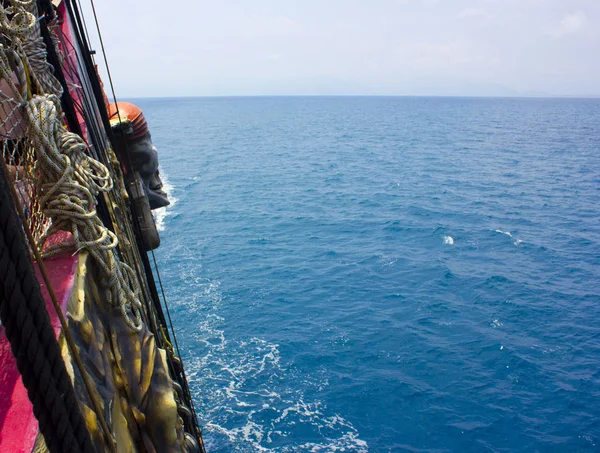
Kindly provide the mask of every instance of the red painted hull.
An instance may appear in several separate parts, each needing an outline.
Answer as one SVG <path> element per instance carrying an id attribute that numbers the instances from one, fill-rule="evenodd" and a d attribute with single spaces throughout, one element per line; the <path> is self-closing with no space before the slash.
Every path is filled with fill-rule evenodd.
<path id="1" fill-rule="evenodd" d="M 33 449 L 38 432 L 38 423 L 33 413 L 32 405 L 29 400 L 16 365 L 16 361 L 12 354 L 9 343 L 5 335 L 4 327 L 0 325 L 0 452 L 21 453 L 30 453 Z M 71 293 L 78 259 L 77 255 L 64 254 L 45 260 L 45 264 L 54 290 L 64 313 Z M 41 283 L 42 290 L 53 327 L 58 337 L 60 330 L 60 323 L 46 289 L 45 284 Z M 33 263 L 39 282 L 43 282 L 37 263 Z"/>

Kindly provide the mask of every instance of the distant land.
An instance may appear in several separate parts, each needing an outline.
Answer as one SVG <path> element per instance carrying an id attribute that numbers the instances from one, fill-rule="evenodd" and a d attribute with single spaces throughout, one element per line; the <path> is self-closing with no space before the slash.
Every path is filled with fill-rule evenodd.
<path id="1" fill-rule="evenodd" d="M 364 84 L 356 80 L 329 76 L 289 78 L 285 77 L 255 77 L 227 76 L 216 79 L 210 75 L 199 75 L 193 86 L 183 82 L 179 84 L 154 86 L 155 80 L 148 85 L 130 84 L 125 80 L 116 83 L 117 95 L 122 98 L 188 97 L 237 96 L 405 96 L 500 97 L 600 98 L 600 92 L 595 92 L 594 88 L 586 85 L 574 86 L 565 91 L 563 87 L 556 86 L 551 89 L 531 89 L 530 85 L 512 87 L 505 84 L 468 80 L 458 78 L 435 76 L 418 78 L 410 76 L 399 78 L 384 78 Z"/>
<path id="2" fill-rule="evenodd" d="M 492 98 L 518 99 L 520 98 L 541 99 L 600 99 L 600 95 L 556 95 L 533 93 L 525 94 L 503 95 L 470 95 L 448 94 L 438 94 L 434 95 L 430 94 L 257 94 L 245 95 L 241 94 L 231 95 L 193 95 L 183 96 L 179 95 L 173 96 L 124 96 L 119 98 L 120 101 L 128 100 L 133 101 L 137 99 L 183 99 L 206 98 L 275 98 L 279 97 L 283 98 L 288 97 L 321 97 L 325 98 L 344 97 L 386 97 L 409 98 Z M 111 96 L 110 102 L 115 102 Z"/>

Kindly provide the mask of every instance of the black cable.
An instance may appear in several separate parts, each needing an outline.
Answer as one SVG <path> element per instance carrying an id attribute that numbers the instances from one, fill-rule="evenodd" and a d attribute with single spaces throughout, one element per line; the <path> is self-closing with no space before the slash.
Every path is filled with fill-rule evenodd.
<path id="1" fill-rule="evenodd" d="M 71 0 L 66 0 L 65 3 L 70 15 L 75 22 L 75 39 L 82 50 L 86 50 L 82 54 L 83 61 L 87 74 L 95 74 L 96 70 L 89 51 L 90 47 L 85 35 L 85 30 L 81 16 L 76 2 Z M 96 100 L 96 105 L 104 105 L 104 100 L 103 91 L 97 76 L 95 77 L 89 77 L 92 92 Z M 99 114 L 107 135 L 110 137 L 112 133 L 108 116 L 106 109 L 100 109 Z"/>
<path id="2" fill-rule="evenodd" d="M 82 17 L 83 27 L 88 44 L 91 44 L 91 40 L 89 35 L 88 30 L 87 24 L 85 19 L 85 15 L 82 15 Z M 96 51 L 90 48 L 90 54 L 95 65 L 95 62 L 93 56 L 95 52 Z M 78 8 L 83 11 L 80 0 L 77 0 Z"/>
<path id="3" fill-rule="evenodd" d="M 61 98 L 61 102 L 67 123 L 71 131 L 76 133 L 81 136 L 81 131 L 75 110 L 73 100 L 70 96 L 66 80 L 57 55 L 48 29 L 46 19 L 40 22 L 40 32 L 45 44 L 47 53 L 47 59 L 54 69 L 54 75 L 62 86 L 63 90 Z M 38 8 L 45 12 L 45 18 L 50 21 L 54 16 L 54 12 L 50 0 L 38 0 Z"/>
<path id="4" fill-rule="evenodd" d="M 201 437 L 201 430 L 198 424 L 197 414 L 195 410 L 188 383 L 183 365 L 180 370 L 183 379 L 179 380 L 185 390 L 186 403 L 189 404 L 193 413 L 193 427 L 200 441 L 203 450 L 203 443 Z M 94 0 L 90 0 L 103 56 L 114 102 L 117 104 L 117 99 L 110 69 L 107 58 L 103 40 L 99 25 L 95 7 Z M 155 310 L 161 319 L 164 326 L 166 323 L 158 295 L 149 263 L 147 261 L 147 253 L 143 260 L 146 271 L 146 276 L 150 286 L 153 286 L 150 291 L 156 295 L 154 302 Z M 152 250 L 152 254 L 157 275 L 162 293 L 165 306 L 173 339 L 179 360 L 181 361 L 181 356 L 174 329 L 158 268 L 154 252 Z M 134 223 L 139 227 L 136 220 L 137 216 L 134 215 Z M 129 158 L 129 154 L 125 152 L 127 160 Z M 169 341 L 168 332 L 165 332 Z M 129 166 L 131 169 L 131 162 L 129 161 Z"/>
<path id="5" fill-rule="evenodd" d="M 2 159 L 0 171 L 0 276 L 0 319 L 3 325 L 24 384 L 47 446 L 52 453 L 86 453 L 95 451 L 84 419 L 80 411 L 79 405 L 46 309 L 46 305 L 32 265 L 28 247 L 10 190 L 5 163 Z"/>
<path id="6" fill-rule="evenodd" d="M 163 300 L 165 305 L 165 309 L 168 318 L 169 326 L 173 334 L 173 340 L 177 354 L 178 358 L 181 358 L 181 355 L 178 343 L 175 334 L 172 320 L 162 282 L 155 255 L 154 250 L 151 251 L 153 260 L 161 291 Z"/>
<path id="7" fill-rule="evenodd" d="M 168 318 L 169 326 L 173 335 L 173 340 L 178 358 L 181 360 L 181 354 L 177 339 L 175 333 L 173 324 L 170 312 L 161 278 L 160 273 L 156 259 L 153 249 L 151 252 L 153 260 L 161 291 L 166 313 Z M 186 388 L 188 387 L 188 383 L 186 375 L 183 366 L 181 370 Z M 193 401 L 190 394 L 191 407 L 195 415 L 195 411 L 193 405 Z M 186 392 L 189 394 L 189 388 Z"/>
<path id="8" fill-rule="evenodd" d="M 174 343 L 178 358 L 181 360 L 181 354 L 175 333 L 171 316 L 160 274 L 154 251 L 152 249 L 151 253 L 153 258 L 155 269 L 158 279 L 169 323 L 170 328 L 173 334 Z M 197 414 L 191 394 L 186 374 L 183 365 L 181 371 L 183 378 L 183 389 L 186 394 L 187 403 L 189 404 L 194 418 L 194 428 L 197 430 L 200 437 L 202 432 L 197 423 Z M 204 452 L 204 446 L 201 442 L 201 448 Z"/>
<path id="9" fill-rule="evenodd" d="M 117 99 L 115 94 L 114 85 L 112 79 L 112 77 L 108 63 L 104 45 L 102 35 L 100 31 L 99 24 L 97 17 L 94 1 L 90 0 L 97 30 L 99 39 L 106 68 L 108 77 L 109 77 L 109 82 L 111 87 L 111 91 L 115 104 L 117 103 Z"/>

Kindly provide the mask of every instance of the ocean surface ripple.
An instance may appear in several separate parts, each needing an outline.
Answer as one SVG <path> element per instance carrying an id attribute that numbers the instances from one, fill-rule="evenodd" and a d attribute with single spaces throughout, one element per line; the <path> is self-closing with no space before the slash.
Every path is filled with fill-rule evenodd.
<path id="1" fill-rule="evenodd" d="M 175 204 L 159 214 L 162 244 L 156 253 L 209 453 L 242 452 L 597 452 L 600 436 L 600 100 L 341 97 L 267 98 L 135 99 L 146 113 Z"/>

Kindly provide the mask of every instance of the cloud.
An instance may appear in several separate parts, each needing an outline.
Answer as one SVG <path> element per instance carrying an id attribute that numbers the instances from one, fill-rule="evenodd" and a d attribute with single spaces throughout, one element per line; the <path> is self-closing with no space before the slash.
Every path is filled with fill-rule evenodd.
<path id="1" fill-rule="evenodd" d="M 555 34 L 560 37 L 579 34 L 583 32 L 587 27 L 588 21 L 587 17 L 585 13 L 581 11 L 575 11 L 564 16 L 560 23 L 559 28 Z"/>

